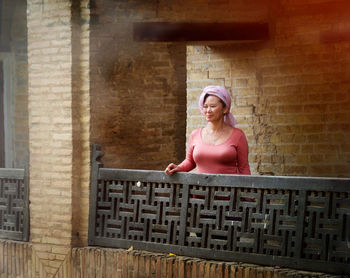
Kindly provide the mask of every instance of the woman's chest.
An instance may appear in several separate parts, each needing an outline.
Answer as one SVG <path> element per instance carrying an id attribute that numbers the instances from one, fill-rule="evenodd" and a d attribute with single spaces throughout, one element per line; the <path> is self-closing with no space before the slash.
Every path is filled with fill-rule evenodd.
<path id="1" fill-rule="evenodd" d="M 229 164 L 236 161 L 237 155 L 237 153 L 235 145 L 231 144 L 225 144 L 217 146 L 213 145 L 209 145 L 199 144 L 194 146 L 193 155 L 195 162 L 198 163 L 204 162 L 207 163 L 209 162 L 223 164 Z"/>

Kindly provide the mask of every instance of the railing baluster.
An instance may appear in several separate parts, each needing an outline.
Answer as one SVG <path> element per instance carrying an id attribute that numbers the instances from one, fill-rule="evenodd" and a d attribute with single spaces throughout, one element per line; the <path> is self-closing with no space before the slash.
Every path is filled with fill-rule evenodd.
<path id="1" fill-rule="evenodd" d="M 189 195 L 189 185 L 184 183 L 182 191 L 182 200 L 180 218 L 180 222 L 179 241 L 179 245 L 184 246 L 185 244 L 186 232 L 187 214 Z"/>
<path id="2" fill-rule="evenodd" d="M 90 188 L 90 197 L 89 218 L 88 241 L 90 245 L 91 245 L 95 244 L 96 222 L 97 197 L 98 178 L 99 172 L 99 168 L 103 166 L 103 164 L 99 161 L 100 159 L 103 155 L 103 153 L 100 146 L 96 144 L 95 143 L 92 147 L 91 159 L 92 163 L 90 181 L 91 179 Z"/>
<path id="3" fill-rule="evenodd" d="M 296 243 L 295 250 L 297 251 L 295 256 L 298 258 L 302 258 L 303 250 L 304 232 L 305 218 L 306 202 L 306 198 L 307 194 L 306 190 L 300 190 L 299 192 L 298 211 L 296 227 L 297 227 L 296 232 Z"/>

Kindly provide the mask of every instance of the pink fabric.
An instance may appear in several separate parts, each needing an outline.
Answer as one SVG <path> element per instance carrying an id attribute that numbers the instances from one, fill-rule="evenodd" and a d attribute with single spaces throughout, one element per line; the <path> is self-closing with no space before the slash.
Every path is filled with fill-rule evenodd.
<path id="1" fill-rule="evenodd" d="M 243 174 L 250 175 L 250 169 L 248 161 L 248 146 L 245 134 L 239 128 L 234 128 L 231 135 L 224 143 L 217 145 L 210 145 L 203 142 L 201 135 L 203 128 L 201 128 L 193 131 L 190 137 L 186 157 L 182 163 L 178 165 L 181 171 L 186 172 L 190 171 L 195 168 L 197 173 L 231 174 Z"/>
<path id="2" fill-rule="evenodd" d="M 208 86 L 206 87 L 205 87 L 199 99 L 199 107 L 202 114 L 204 115 L 203 107 L 204 103 L 205 96 L 209 94 L 209 95 L 213 95 L 218 97 L 225 103 L 228 108 L 228 112 L 225 116 L 225 120 L 224 118 L 225 123 L 226 123 L 234 128 L 237 123 L 234 117 L 230 111 L 231 105 L 231 99 L 230 95 L 226 89 L 224 87 L 220 86 Z"/>

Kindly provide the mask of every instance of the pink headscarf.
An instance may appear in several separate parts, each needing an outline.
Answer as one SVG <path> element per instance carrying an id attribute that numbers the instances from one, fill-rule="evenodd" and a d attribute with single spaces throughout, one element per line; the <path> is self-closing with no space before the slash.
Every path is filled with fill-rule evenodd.
<path id="1" fill-rule="evenodd" d="M 199 107 L 202 114 L 204 115 L 203 107 L 204 103 L 205 96 L 208 95 L 212 95 L 216 96 L 222 100 L 226 105 L 228 108 L 228 113 L 226 114 L 224 119 L 225 123 L 233 127 L 237 124 L 237 122 L 234 117 L 230 111 L 231 105 L 231 99 L 230 95 L 226 89 L 224 87 L 220 86 L 209 86 L 205 87 L 199 99 Z"/>

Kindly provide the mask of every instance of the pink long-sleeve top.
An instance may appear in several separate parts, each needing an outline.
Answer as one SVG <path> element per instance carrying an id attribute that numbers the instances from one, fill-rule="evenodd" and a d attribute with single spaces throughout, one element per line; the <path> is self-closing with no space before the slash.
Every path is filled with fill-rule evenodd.
<path id="1" fill-rule="evenodd" d="M 243 174 L 250 175 L 250 169 L 248 161 L 248 145 L 246 137 L 242 130 L 234 128 L 229 138 L 221 144 L 215 145 L 206 144 L 202 139 L 202 128 L 193 131 L 190 137 L 186 157 L 184 161 L 178 165 L 181 171 L 186 172 L 190 171 L 195 168 L 196 168 L 197 173 L 230 174 Z"/>

